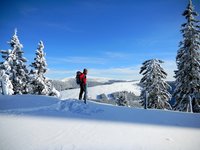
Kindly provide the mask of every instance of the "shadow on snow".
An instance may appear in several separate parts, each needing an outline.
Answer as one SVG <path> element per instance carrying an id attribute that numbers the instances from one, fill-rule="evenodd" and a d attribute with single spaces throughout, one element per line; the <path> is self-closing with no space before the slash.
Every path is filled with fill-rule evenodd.
<path id="1" fill-rule="evenodd" d="M 158 110 L 148 110 L 131 108 L 125 107 L 121 107 L 108 105 L 95 103 L 90 101 L 86 104 L 83 103 L 83 101 L 75 100 L 59 100 L 55 98 L 44 96 L 22 95 L 24 96 L 0 96 L 0 114 L 3 115 L 11 114 L 23 116 L 49 117 L 53 117 L 67 119 L 79 119 L 95 121 L 102 121 L 127 123 L 144 124 L 164 126 L 183 127 L 196 128 L 200 128 L 200 114 L 195 114 L 178 112 Z"/>

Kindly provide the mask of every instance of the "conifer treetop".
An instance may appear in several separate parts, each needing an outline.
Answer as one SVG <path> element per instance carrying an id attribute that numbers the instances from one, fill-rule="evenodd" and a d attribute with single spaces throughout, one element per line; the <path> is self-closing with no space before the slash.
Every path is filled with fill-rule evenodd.
<path id="1" fill-rule="evenodd" d="M 194 17 L 192 16 L 198 16 L 198 14 L 195 10 L 194 12 L 194 6 L 192 2 L 192 0 L 189 0 L 189 3 L 186 9 L 183 13 L 182 15 L 186 17 L 185 18 L 189 21 L 187 22 L 196 21 Z"/>
<path id="2" fill-rule="evenodd" d="M 12 47 L 14 48 L 16 46 L 20 48 L 23 48 L 23 45 L 21 44 L 17 35 L 17 30 L 15 27 L 14 31 L 14 35 L 12 37 L 10 42 L 8 42 L 11 46 Z"/>
<path id="3" fill-rule="evenodd" d="M 40 46 L 43 50 L 44 49 L 44 45 L 42 40 L 40 40 L 38 46 L 39 44 L 39 48 Z"/>

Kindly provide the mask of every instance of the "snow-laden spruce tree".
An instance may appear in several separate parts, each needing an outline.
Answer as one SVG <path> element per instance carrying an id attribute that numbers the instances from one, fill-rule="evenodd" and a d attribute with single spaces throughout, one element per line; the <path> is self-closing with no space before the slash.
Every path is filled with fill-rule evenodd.
<path id="1" fill-rule="evenodd" d="M 0 50 L 0 54 L 1 52 L 2 57 L 4 60 L 4 62 L 0 62 L 0 70 L 4 70 L 6 74 L 10 75 L 11 73 L 11 68 L 13 60 L 13 56 L 15 55 L 13 55 L 11 50 Z"/>
<path id="2" fill-rule="evenodd" d="M 0 94 L 7 95 L 12 95 L 14 93 L 12 84 L 9 78 L 9 75 L 7 75 L 5 70 L 1 69 L 3 70 L 0 70 L 0 86 L 1 90 Z"/>
<path id="3" fill-rule="evenodd" d="M 10 67 L 10 71 L 6 70 L 7 75 L 8 74 L 13 86 L 14 94 L 24 94 L 28 93 L 27 89 L 28 75 L 28 70 L 25 63 L 28 62 L 25 60 L 27 59 L 23 57 L 23 49 L 22 51 L 23 46 L 20 42 L 17 35 L 17 31 L 15 28 L 15 32 L 9 43 L 12 49 L 6 50 L 1 50 L 2 57 L 5 61 L 7 63 L 6 65 Z M 4 64 L 4 62 L 0 63 L 3 64 Z"/>
<path id="4" fill-rule="evenodd" d="M 123 92 L 120 92 L 117 98 L 117 101 L 116 102 L 118 106 L 129 106 L 129 103 L 127 98 L 127 94 L 124 90 Z"/>
<path id="5" fill-rule="evenodd" d="M 174 106 L 175 110 L 186 111 L 190 111 L 192 112 L 193 107 L 200 108 L 199 104 L 200 100 L 199 94 L 200 90 L 200 26 L 198 25 L 199 21 L 194 18 L 198 15 L 194 10 L 194 7 L 191 0 L 190 0 L 188 5 L 186 9 L 183 13 L 182 15 L 186 18 L 186 23 L 182 24 L 182 28 L 181 31 L 183 35 L 183 39 L 180 43 L 180 48 L 178 51 L 176 59 L 177 67 L 178 68 L 175 72 L 176 84 L 176 88 L 174 94 L 176 101 L 175 105 Z"/>
<path id="6" fill-rule="evenodd" d="M 5 61 L 0 67 L 0 91 L 1 89 L 0 94 L 6 95 L 10 95 L 14 94 L 12 82 L 11 82 L 8 74 L 6 73 L 9 73 L 10 69 L 10 67 L 7 61 Z"/>
<path id="7" fill-rule="evenodd" d="M 44 45 L 42 41 L 40 41 L 38 45 L 38 47 L 36 51 L 36 57 L 34 58 L 34 62 L 30 65 L 35 69 L 31 69 L 30 73 L 31 77 L 31 85 L 30 87 L 32 88 L 31 91 L 32 94 L 45 95 L 55 96 L 53 95 L 59 96 L 59 92 L 54 88 L 50 81 L 48 81 L 44 75 L 47 71 L 47 65 L 45 57 L 45 54 L 43 50 L 44 49 Z"/>
<path id="8" fill-rule="evenodd" d="M 163 63 L 163 61 L 156 59 L 152 59 L 144 62 L 142 68 L 141 66 L 140 74 L 144 75 L 143 76 L 140 82 L 141 86 L 142 86 L 141 99 L 142 100 L 141 102 L 144 107 L 145 103 L 146 96 L 147 98 L 147 108 L 166 109 L 171 109 L 171 107 L 169 103 L 171 96 L 168 90 L 170 87 L 170 85 L 166 83 L 163 79 L 165 79 L 167 75 L 167 74 L 161 66 L 161 63 Z"/>
<path id="9" fill-rule="evenodd" d="M 1 55 L 2 53 L 2 57 L 4 60 L 4 62 L 0 62 L 0 94 L 6 95 L 10 95 L 14 94 L 13 87 L 12 83 L 10 79 L 11 71 L 11 67 L 13 60 L 13 56 L 15 55 L 13 55 L 11 50 L 0 50 Z"/>
<path id="10" fill-rule="evenodd" d="M 47 65 L 45 57 L 45 54 L 43 50 L 44 48 L 43 42 L 41 40 L 38 45 L 38 47 L 36 51 L 36 58 L 35 56 L 34 61 L 30 66 L 34 68 L 34 69 L 35 70 L 31 69 L 30 74 L 32 78 L 31 79 L 32 89 L 31 93 L 42 95 L 47 95 L 48 91 L 48 88 L 46 84 L 46 78 L 44 76 L 45 72 L 46 74 L 47 68 L 46 70 Z"/>

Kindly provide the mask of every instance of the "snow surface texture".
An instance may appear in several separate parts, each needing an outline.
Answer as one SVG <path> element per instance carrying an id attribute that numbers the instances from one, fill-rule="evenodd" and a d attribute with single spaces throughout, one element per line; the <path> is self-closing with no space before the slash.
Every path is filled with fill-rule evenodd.
<path id="1" fill-rule="evenodd" d="M 93 87 L 89 87 L 88 90 L 88 98 L 91 99 L 97 99 L 98 95 L 102 94 L 106 94 L 107 96 L 112 93 L 117 92 L 125 91 L 132 92 L 137 96 L 139 96 L 141 91 L 140 87 L 137 85 L 139 82 L 140 81 L 135 81 L 133 82 L 120 82 L 107 85 L 102 85 Z M 61 92 L 61 99 L 78 99 L 78 96 L 80 89 L 73 89 L 71 90 L 66 90 Z"/>
<path id="2" fill-rule="evenodd" d="M 77 100 L 64 100 L 62 101 L 52 97 L 42 96 L 20 95 L 18 96 L 0 96 L 0 130 L 1 134 L 0 139 L 0 149 L 5 150 L 86 150 L 112 150 L 110 149 L 119 150 L 169 150 L 199 150 L 200 145 L 199 141 L 200 131 L 200 115 L 198 114 L 156 110 L 133 109 L 133 108 L 104 105 L 89 101 L 86 105 L 81 101 Z"/>

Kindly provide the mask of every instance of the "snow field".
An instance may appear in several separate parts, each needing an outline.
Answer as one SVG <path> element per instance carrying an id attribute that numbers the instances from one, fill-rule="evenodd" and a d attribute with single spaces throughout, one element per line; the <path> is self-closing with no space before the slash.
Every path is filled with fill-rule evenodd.
<path id="1" fill-rule="evenodd" d="M 0 141 L 0 147 L 6 150 L 11 150 L 15 149 L 20 150 L 47 150 L 86 150 L 90 149 L 101 150 L 108 150 L 112 149 L 119 150 L 124 150 L 122 149 L 131 150 L 135 149 L 138 150 L 157 150 L 161 149 L 166 150 L 170 149 L 177 150 L 175 149 L 187 150 L 191 149 L 198 150 L 200 145 L 198 141 L 198 138 L 200 134 L 200 130 L 198 129 L 178 128 L 172 127 L 145 125 L 137 124 L 106 122 L 108 121 L 88 121 L 72 119 L 65 119 L 45 118 L 14 116 L 1 115 L 0 120 L 0 128 L 1 132 Z"/>
<path id="2" fill-rule="evenodd" d="M 0 96 L 0 130 L 1 134 L 0 139 L 0 149 L 5 150 L 86 150 L 90 149 L 99 150 L 108 150 L 112 149 L 119 150 L 166 150 L 170 149 L 177 150 L 199 150 L 200 145 L 199 141 L 200 131 L 200 114 L 195 114 L 178 112 L 159 110 L 150 110 L 138 109 L 101 104 L 89 101 L 86 105 L 81 101 L 77 100 L 61 100 L 46 96 L 19 95 L 17 96 Z"/>
<path id="3" fill-rule="evenodd" d="M 132 92 L 139 97 L 141 89 L 140 88 L 137 84 L 139 83 L 139 81 L 135 81 L 133 82 L 123 82 L 115 83 L 107 85 L 102 85 L 93 87 L 89 87 L 88 90 L 88 98 L 91 99 L 97 99 L 97 96 L 104 93 L 105 94 L 107 95 L 115 92 L 119 92 L 124 91 Z M 66 90 L 61 92 L 61 99 L 78 99 L 78 97 L 80 89 L 73 89 L 71 90 Z"/>

